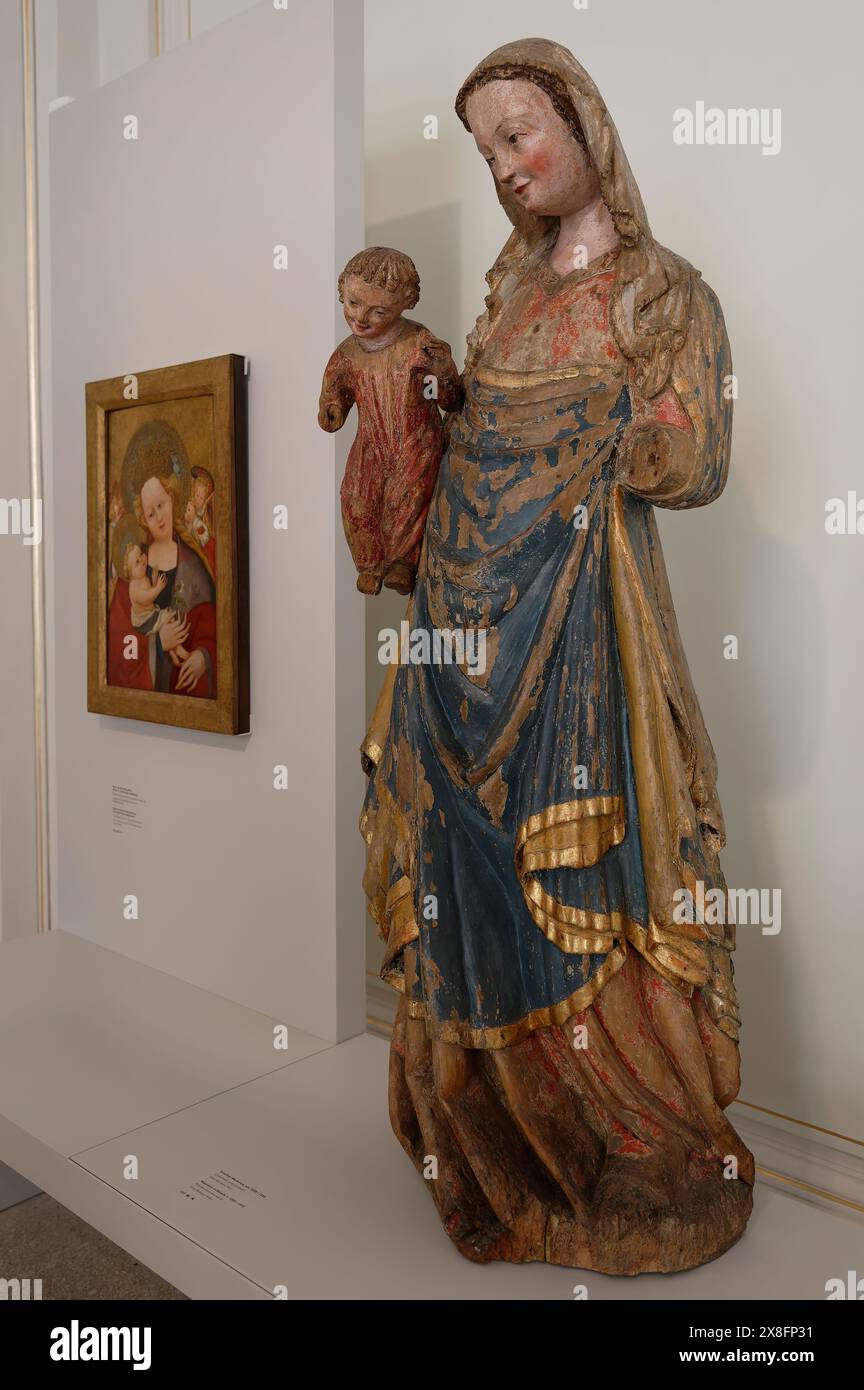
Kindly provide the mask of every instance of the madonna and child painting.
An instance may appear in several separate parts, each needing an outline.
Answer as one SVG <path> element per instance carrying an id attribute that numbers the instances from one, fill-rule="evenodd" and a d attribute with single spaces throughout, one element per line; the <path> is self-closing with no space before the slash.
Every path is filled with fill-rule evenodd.
<path id="1" fill-rule="evenodd" d="M 245 380 L 242 358 L 229 356 L 87 385 L 89 489 L 89 586 L 90 604 L 88 709 L 100 712 L 233 734 L 248 730 L 248 653 L 245 418 Z"/>

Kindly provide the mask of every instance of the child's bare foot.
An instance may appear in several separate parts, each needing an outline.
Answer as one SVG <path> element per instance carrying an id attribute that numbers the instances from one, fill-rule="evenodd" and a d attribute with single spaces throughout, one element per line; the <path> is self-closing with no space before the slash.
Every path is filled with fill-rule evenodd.
<path id="1" fill-rule="evenodd" d="M 413 591 L 416 574 L 416 567 L 403 562 L 394 562 L 389 567 L 384 577 L 383 584 L 401 594 L 409 594 Z"/>
<path id="2" fill-rule="evenodd" d="M 357 585 L 357 589 L 362 593 L 370 596 L 376 595 L 380 592 L 382 584 L 381 574 L 377 571 L 371 569 L 358 572 Z"/>

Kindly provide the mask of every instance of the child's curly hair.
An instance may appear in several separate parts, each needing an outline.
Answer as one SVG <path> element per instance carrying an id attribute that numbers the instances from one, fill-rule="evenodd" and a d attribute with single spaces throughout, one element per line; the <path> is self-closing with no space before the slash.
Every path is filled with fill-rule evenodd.
<path id="1" fill-rule="evenodd" d="M 408 300 L 406 307 L 411 308 L 418 302 L 420 295 L 420 279 L 414 263 L 408 256 L 392 248 L 379 246 L 365 249 L 350 259 L 338 279 L 339 299 L 343 303 L 344 282 L 347 276 L 354 275 L 371 285 L 376 285 L 390 292 L 402 291 Z"/>

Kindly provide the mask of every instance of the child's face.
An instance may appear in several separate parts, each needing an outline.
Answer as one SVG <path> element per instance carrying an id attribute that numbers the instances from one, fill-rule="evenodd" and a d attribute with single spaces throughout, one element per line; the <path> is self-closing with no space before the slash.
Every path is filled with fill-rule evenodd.
<path id="1" fill-rule="evenodd" d="M 138 579 L 146 577 L 147 559 L 145 551 L 137 545 L 133 545 L 129 550 L 127 554 L 127 572 L 130 579 Z"/>
<path id="2" fill-rule="evenodd" d="M 365 339 L 373 339 L 384 335 L 397 322 L 406 306 L 406 297 L 403 291 L 389 291 L 381 287 L 369 284 L 358 276 L 348 275 L 343 283 L 343 303 L 345 320 L 354 336 Z"/>
<path id="3" fill-rule="evenodd" d="M 195 482 L 193 490 L 193 499 L 195 508 L 199 509 L 203 507 L 208 497 L 208 487 L 206 483 L 202 481 Z"/>

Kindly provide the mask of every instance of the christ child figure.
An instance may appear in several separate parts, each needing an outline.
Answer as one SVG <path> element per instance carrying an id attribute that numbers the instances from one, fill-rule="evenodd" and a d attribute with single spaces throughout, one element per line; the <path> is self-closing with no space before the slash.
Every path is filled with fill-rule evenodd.
<path id="1" fill-rule="evenodd" d="M 353 403 L 358 407 L 358 431 L 350 451 L 340 492 L 343 527 L 358 573 L 357 588 L 366 595 L 378 594 L 383 584 L 405 595 L 413 590 L 428 511 L 446 442 L 440 412 L 457 410 L 463 402 L 462 383 L 448 346 L 420 323 L 403 317 L 419 300 L 419 276 L 410 257 L 391 248 L 373 246 L 352 257 L 339 277 L 339 296 L 351 334 L 338 345 L 325 369 L 318 414 L 319 425 L 330 433 L 342 427 Z"/>
<path id="2" fill-rule="evenodd" d="M 170 620 L 177 618 L 173 610 L 157 606 L 156 602 L 167 584 L 167 575 L 156 571 L 152 583 L 148 575 L 148 555 L 144 547 L 134 543 L 127 548 L 125 555 L 125 574 L 128 579 L 132 622 L 136 629 L 145 631 L 148 636 L 154 635 Z M 179 643 L 169 654 L 176 665 L 188 659 L 189 653 Z"/>

